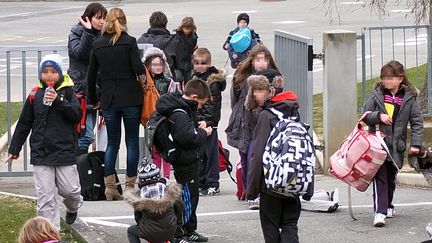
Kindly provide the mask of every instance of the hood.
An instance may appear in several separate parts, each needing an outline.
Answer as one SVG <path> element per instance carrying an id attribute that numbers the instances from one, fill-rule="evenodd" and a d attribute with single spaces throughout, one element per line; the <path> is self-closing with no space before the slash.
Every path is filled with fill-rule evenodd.
<path id="1" fill-rule="evenodd" d="M 147 30 L 147 34 L 158 35 L 170 35 L 170 33 L 167 29 L 163 28 L 150 28 Z"/>
<path id="2" fill-rule="evenodd" d="M 164 71 L 164 75 L 168 76 L 168 77 L 172 78 L 173 76 L 170 69 L 165 53 L 160 49 L 156 47 L 149 47 L 145 52 L 142 59 L 142 62 L 145 63 L 148 58 L 155 56 L 161 57 L 164 60 L 165 64 Z"/>
<path id="3" fill-rule="evenodd" d="M 222 69 L 218 69 L 213 66 L 211 68 L 215 69 L 214 70 L 214 72 L 213 72 L 208 76 L 207 81 L 208 85 L 210 85 L 214 82 L 217 82 L 226 81 L 227 74 L 226 70 Z"/>
<path id="4" fill-rule="evenodd" d="M 54 85 L 55 90 L 58 90 L 65 87 L 73 87 L 74 85 L 73 81 L 67 73 L 63 73 L 63 80 L 59 82 Z M 38 84 L 39 88 L 45 88 L 47 87 L 40 79 Z"/>
<path id="5" fill-rule="evenodd" d="M 281 112 L 286 116 L 295 116 L 299 117 L 298 108 L 299 110 L 299 105 L 297 101 L 297 95 L 292 91 L 286 91 L 279 94 L 278 94 L 271 99 L 271 102 L 267 108 L 274 108 Z"/>
<path id="6" fill-rule="evenodd" d="M 173 207 L 174 203 L 181 198 L 182 192 L 181 185 L 177 183 L 172 183 L 168 185 L 163 198 L 159 200 L 149 199 L 145 198 L 141 198 L 129 192 L 126 192 L 124 199 L 133 207 L 135 211 L 144 211 L 149 213 L 160 214 L 160 215 L 166 212 Z"/>
<path id="7" fill-rule="evenodd" d="M 156 104 L 156 111 L 160 114 L 164 116 L 167 116 L 171 114 L 173 110 L 177 109 L 181 109 L 191 112 L 189 111 L 195 110 L 197 109 L 198 103 L 195 101 L 182 98 L 181 94 L 163 94 L 158 100 Z"/>

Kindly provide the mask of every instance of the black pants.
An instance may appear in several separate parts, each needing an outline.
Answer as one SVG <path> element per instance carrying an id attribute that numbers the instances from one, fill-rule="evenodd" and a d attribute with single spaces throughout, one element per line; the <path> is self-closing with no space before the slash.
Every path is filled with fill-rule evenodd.
<path id="1" fill-rule="evenodd" d="M 175 75 L 176 81 L 181 83 L 182 85 L 183 88 L 189 80 L 190 81 L 192 73 L 192 70 L 184 70 L 176 69 L 175 71 Z"/>
<path id="2" fill-rule="evenodd" d="M 132 225 L 128 228 L 127 232 L 127 236 L 129 241 L 129 243 L 141 243 L 141 241 L 139 235 L 138 229 L 138 225 Z M 163 242 L 150 242 L 153 243 L 165 243 L 165 241 Z M 170 242 L 174 242 L 172 238 L 170 241 Z"/>
<path id="3" fill-rule="evenodd" d="M 218 139 L 217 128 L 213 128 L 212 134 L 206 138 L 206 152 L 199 170 L 199 180 L 200 184 L 203 188 L 214 187 L 219 188 L 220 171 L 219 166 L 219 154 Z"/>
<path id="4" fill-rule="evenodd" d="M 182 184 L 183 190 L 182 198 L 184 203 L 184 210 L 182 219 L 183 225 L 179 227 L 175 235 L 176 238 L 182 237 L 188 233 L 197 230 L 197 221 L 196 210 L 198 205 L 199 199 L 199 194 L 198 171 L 198 163 L 197 166 L 189 170 L 179 171 L 174 170 L 174 175 L 178 183 Z"/>
<path id="5" fill-rule="evenodd" d="M 301 206 L 299 198 L 285 199 L 274 197 L 265 193 L 260 193 L 260 217 L 261 225 L 264 237 L 266 243 L 299 243 L 297 224 L 301 210 Z"/>

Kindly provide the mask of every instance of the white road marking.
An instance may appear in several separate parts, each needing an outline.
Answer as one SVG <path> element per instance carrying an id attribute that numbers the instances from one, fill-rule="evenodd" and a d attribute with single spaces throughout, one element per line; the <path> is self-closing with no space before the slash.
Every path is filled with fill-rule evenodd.
<path id="1" fill-rule="evenodd" d="M 61 12 L 65 10 L 76 9 L 76 7 L 67 7 L 69 8 L 55 9 L 42 11 L 32 12 L 27 12 L 14 14 L 8 15 L 0 16 L 0 18 L 14 17 L 19 16 L 24 16 L 34 14 L 42 15 L 40 14 L 45 13 L 49 13 L 54 11 L 58 11 Z"/>
<path id="2" fill-rule="evenodd" d="M 38 199 L 35 197 L 23 195 L 10 193 L 6 192 L 1 192 L 0 190 L 0 194 L 3 195 L 16 197 L 29 199 L 34 200 Z"/>
<path id="3" fill-rule="evenodd" d="M 396 13 L 410 13 L 413 11 L 410 9 L 401 9 L 399 10 L 391 10 L 391 12 Z"/>
<path id="4" fill-rule="evenodd" d="M 419 206 L 432 206 L 432 202 L 420 202 L 416 203 L 404 203 L 394 204 L 395 207 L 402 207 Z M 374 206 L 372 205 L 354 205 L 351 207 L 356 208 L 370 208 Z M 348 208 L 348 206 L 339 206 L 339 208 Z"/>
<path id="5" fill-rule="evenodd" d="M 314 64 L 313 73 L 324 71 L 323 70 L 322 64 L 321 60 L 314 60 L 313 66 Z M 367 55 L 366 54 L 365 59 L 371 59 L 369 58 L 376 56 L 374 55 Z M 361 61 L 362 59 L 360 55 L 357 56 L 357 61 Z M 319 66 L 316 68 L 314 67 Z"/>
<path id="6" fill-rule="evenodd" d="M 286 20 L 288 21 L 284 21 L 272 22 L 272 24 L 295 24 L 306 23 L 306 21 L 300 21 L 290 20 Z"/>
<path id="7" fill-rule="evenodd" d="M 256 10 L 244 10 L 242 11 L 232 11 L 233 14 L 248 13 L 248 14 L 251 13 L 255 13 L 258 11 Z"/>
<path id="8" fill-rule="evenodd" d="M 339 4 L 344 5 L 365 5 L 365 2 L 363 1 L 350 1 L 352 2 L 347 1 L 346 2 L 342 2 Z"/>

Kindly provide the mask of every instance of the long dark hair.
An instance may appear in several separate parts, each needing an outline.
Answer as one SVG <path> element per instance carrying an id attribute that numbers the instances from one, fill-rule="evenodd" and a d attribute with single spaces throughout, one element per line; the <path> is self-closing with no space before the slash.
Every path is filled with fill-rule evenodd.
<path id="1" fill-rule="evenodd" d="M 252 66 L 253 61 L 256 57 L 259 54 L 264 53 L 265 57 L 269 62 L 268 69 L 273 69 L 279 71 L 271 54 L 267 47 L 263 45 L 256 45 L 256 46 L 252 48 L 247 58 L 239 64 L 238 68 L 235 73 L 234 76 L 232 86 L 233 84 L 233 88 L 238 88 L 241 83 L 246 81 L 246 78 L 253 73 L 253 64 Z"/>
<path id="2" fill-rule="evenodd" d="M 105 18 L 107 14 L 107 10 L 102 4 L 98 3 L 94 2 L 96 3 L 90 3 L 86 8 L 84 12 L 81 17 L 84 21 L 87 16 L 90 21 L 91 21 L 93 17 L 99 18 L 100 17 Z"/>

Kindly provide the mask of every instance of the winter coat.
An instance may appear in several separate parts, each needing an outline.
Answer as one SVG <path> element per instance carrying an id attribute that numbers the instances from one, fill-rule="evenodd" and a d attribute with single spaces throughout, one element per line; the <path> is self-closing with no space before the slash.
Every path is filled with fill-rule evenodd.
<path id="1" fill-rule="evenodd" d="M 168 88 L 170 84 L 171 80 L 170 78 L 165 77 L 164 73 L 156 75 L 153 78 L 153 80 L 155 84 L 155 86 L 160 95 L 167 94 L 168 92 Z"/>
<path id="2" fill-rule="evenodd" d="M 51 166 L 70 165 L 76 164 L 75 154 L 76 134 L 75 125 L 80 121 L 82 114 L 79 103 L 73 92 L 73 82 L 67 74 L 64 74 L 61 82 L 56 84 L 54 87 L 58 95 L 51 106 L 43 105 L 43 99 L 47 85 L 40 83 L 36 93 L 29 95 L 24 105 L 8 150 L 9 154 L 19 155 L 20 151 L 31 130 L 30 140 L 31 154 L 30 163 L 34 165 L 47 165 Z"/>
<path id="3" fill-rule="evenodd" d="M 176 172 L 181 171 L 189 170 L 193 168 L 197 168 L 201 158 L 201 145 L 205 142 L 207 135 L 205 131 L 198 127 L 197 108 L 198 104 L 196 101 L 184 99 L 180 95 L 172 94 L 167 94 L 160 97 L 156 104 L 156 111 L 160 114 L 169 118 L 170 122 L 169 128 L 172 134 L 172 136 L 176 145 L 177 160 L 171 163 Z M 172 113 L 176 109 L 181 109 L 187 112 L 185 113 L 180 111 Z"/>
<path id="4" fill-rule="evenodd" d="M 228 125 L 225 131 L 227 135 L 227 143 L 231 146 L 237 148 L 240 152 L 247 153 L 253 130 L 255 126 L 258 114 L 257 111 L 250 111 L 246 110 L 245 105 L 246 98 L 248 91 L 248 85 L 246 81 L 243 81 L 237 89 L 231 88 L 230 96 L 231 100 L 231 107 L 232 111 L 230 116 Z"/>
<path id="5" fill-rule="evenodd" d="M 253 133 L 253 138 L 251 142 L 251 146 L 250 159 L 248 164 L 247 181 L 247 200 L 254 200 L 261 193 L 265 193 L 277 197 L 282 197 L 279 195 L 271 192 L 267 190 L 264 180 L 263 161 L 263 156 L 268 138 L 273 128 L 280 119 L 268 109 L 273 108 L 281 112 L 286 116 L 298 116 L 298 110 L 299 106 L 297 101 L 287 100 L 276 102 L 277 103 L 268 103 L 265 107 L 259 114 L 257 123 Z M 278 94 L 283 95 L 284 93 Z"/>
<path id="6" fill-rule="evenodd" d="M 200 120 L 205 120 L 208 126 L 217 127 L 221 117 L 222 99 L 222 93 L 226 87 L 226 71 L 216 69 L 214 66 L 210 66 L 206 72 L 197 74 L 196 72 L 193 76 L 193 78 L 198 78 L 206 81 L 209 86 L 211 93 L 211 99 L 204 105 L 202 109 L 199 110 L 199 114 Z"/>
<path id="7" fill-rule="evenodd" d="M 102 110 L 106 110 L 112 107 L 120 107 L 137 106 L 142 105 L 143 97 L 143 93 L 142 88 L 137 79 L 137 75 L 142 75 L 145 71 L 140 58 L 137 44 L 135 38 L 128 35 L 127 33 L 123 32 L 120 37 L 114 45 L 111 43 L 112 34 L 105 34 L 94 42 L 90 62 L 88 74 L 88 97 L 90 104 L 95 105 L 100 99 L 100 105 Z M 100 92 L 100 98 L 96 92 L 96 85 L 98 85 Z M 100 74 L 100 81 L 97 82 L 98 71 Z"/>
<path id="8" fill-rule="evenodd" d="M 408 122 L 410 123 L 411 133 L 411 146 L 417 147 L 421 147 L 423 139 L 423 118 L 419 104 L 417 100 L 417 94 L 404 86 L 405 92 L 402 104 L 396 118 L 393 121 L 394 126 L 388 126 L 381 122 L 380 118 L 380 114 L 386 114 L 386 110 L 384 106 L 384 97 L 382 89 L 380 88 L 373 90 L 372 94 L 368 99 L 362 112 L 371 111 L 364 120 L 369 127 L 370 131 L 375 132 L 375 125 L 379 123 L 379 130 L 385 134 L 384 140 L 386 143 L 392 156 L 399 168 L 402 168 L 404 153 L 406 149 L 407 129 Z M 388 157 L 387 160 L 392 161 Z"/>
<path id="9" fill-rule="evenodd" d="M 163 28 L 149 28 L 145 34 L 144 32 L 137 42 L 140 44 L 151 44 L 155 47 L 162 49 L 165 54 L 172 73 L 174 74 L 175 68 L 176 52 L 176 48 L 175 35 L 172 35 L 167 29 Z"/>
<path id="10" fill-rule="evenodd" d="M 174 183 L 168 185 L 163 198 L 158 200 L 143 198 L 138 197 L 130 193 L 126 193 L 125 200 L 134 208 L 135 214 L 135 219 L 138 225 L 139 237 L 151 242 L 161 242 L 169 240 L 173 237 L 177 229 L 178 221 L 181 225 L 181 219 L 184 206 L 181 196 L 182 192 L 181 185 Z"/>
<path id="11" fill-rule="evenodd" d="M 90 56 L 94 40 L 100 35 L 100 31 L 93 29 L 86 29 L 79 23 L 72 27 L 68 40 L 69 67 L 67 72 L 75 84 L 74 89 L 76 93 L 86 94 L 86 90 L 87 78 L 87 72 L 89 64 Z"/>
<path id="12" fill-rule="evenodd" d="M 175 39 L 177 47 L 176 50 L 176 69 L 182 70 L 184 71 L 188 71 L 193 69 L 192 62 L 192 56 L 195 49 L 197 45 L 198 35 L 194 32 L 192 33 L 186 37 L 182 31 L 176 31 L 176 35 Z"/>

